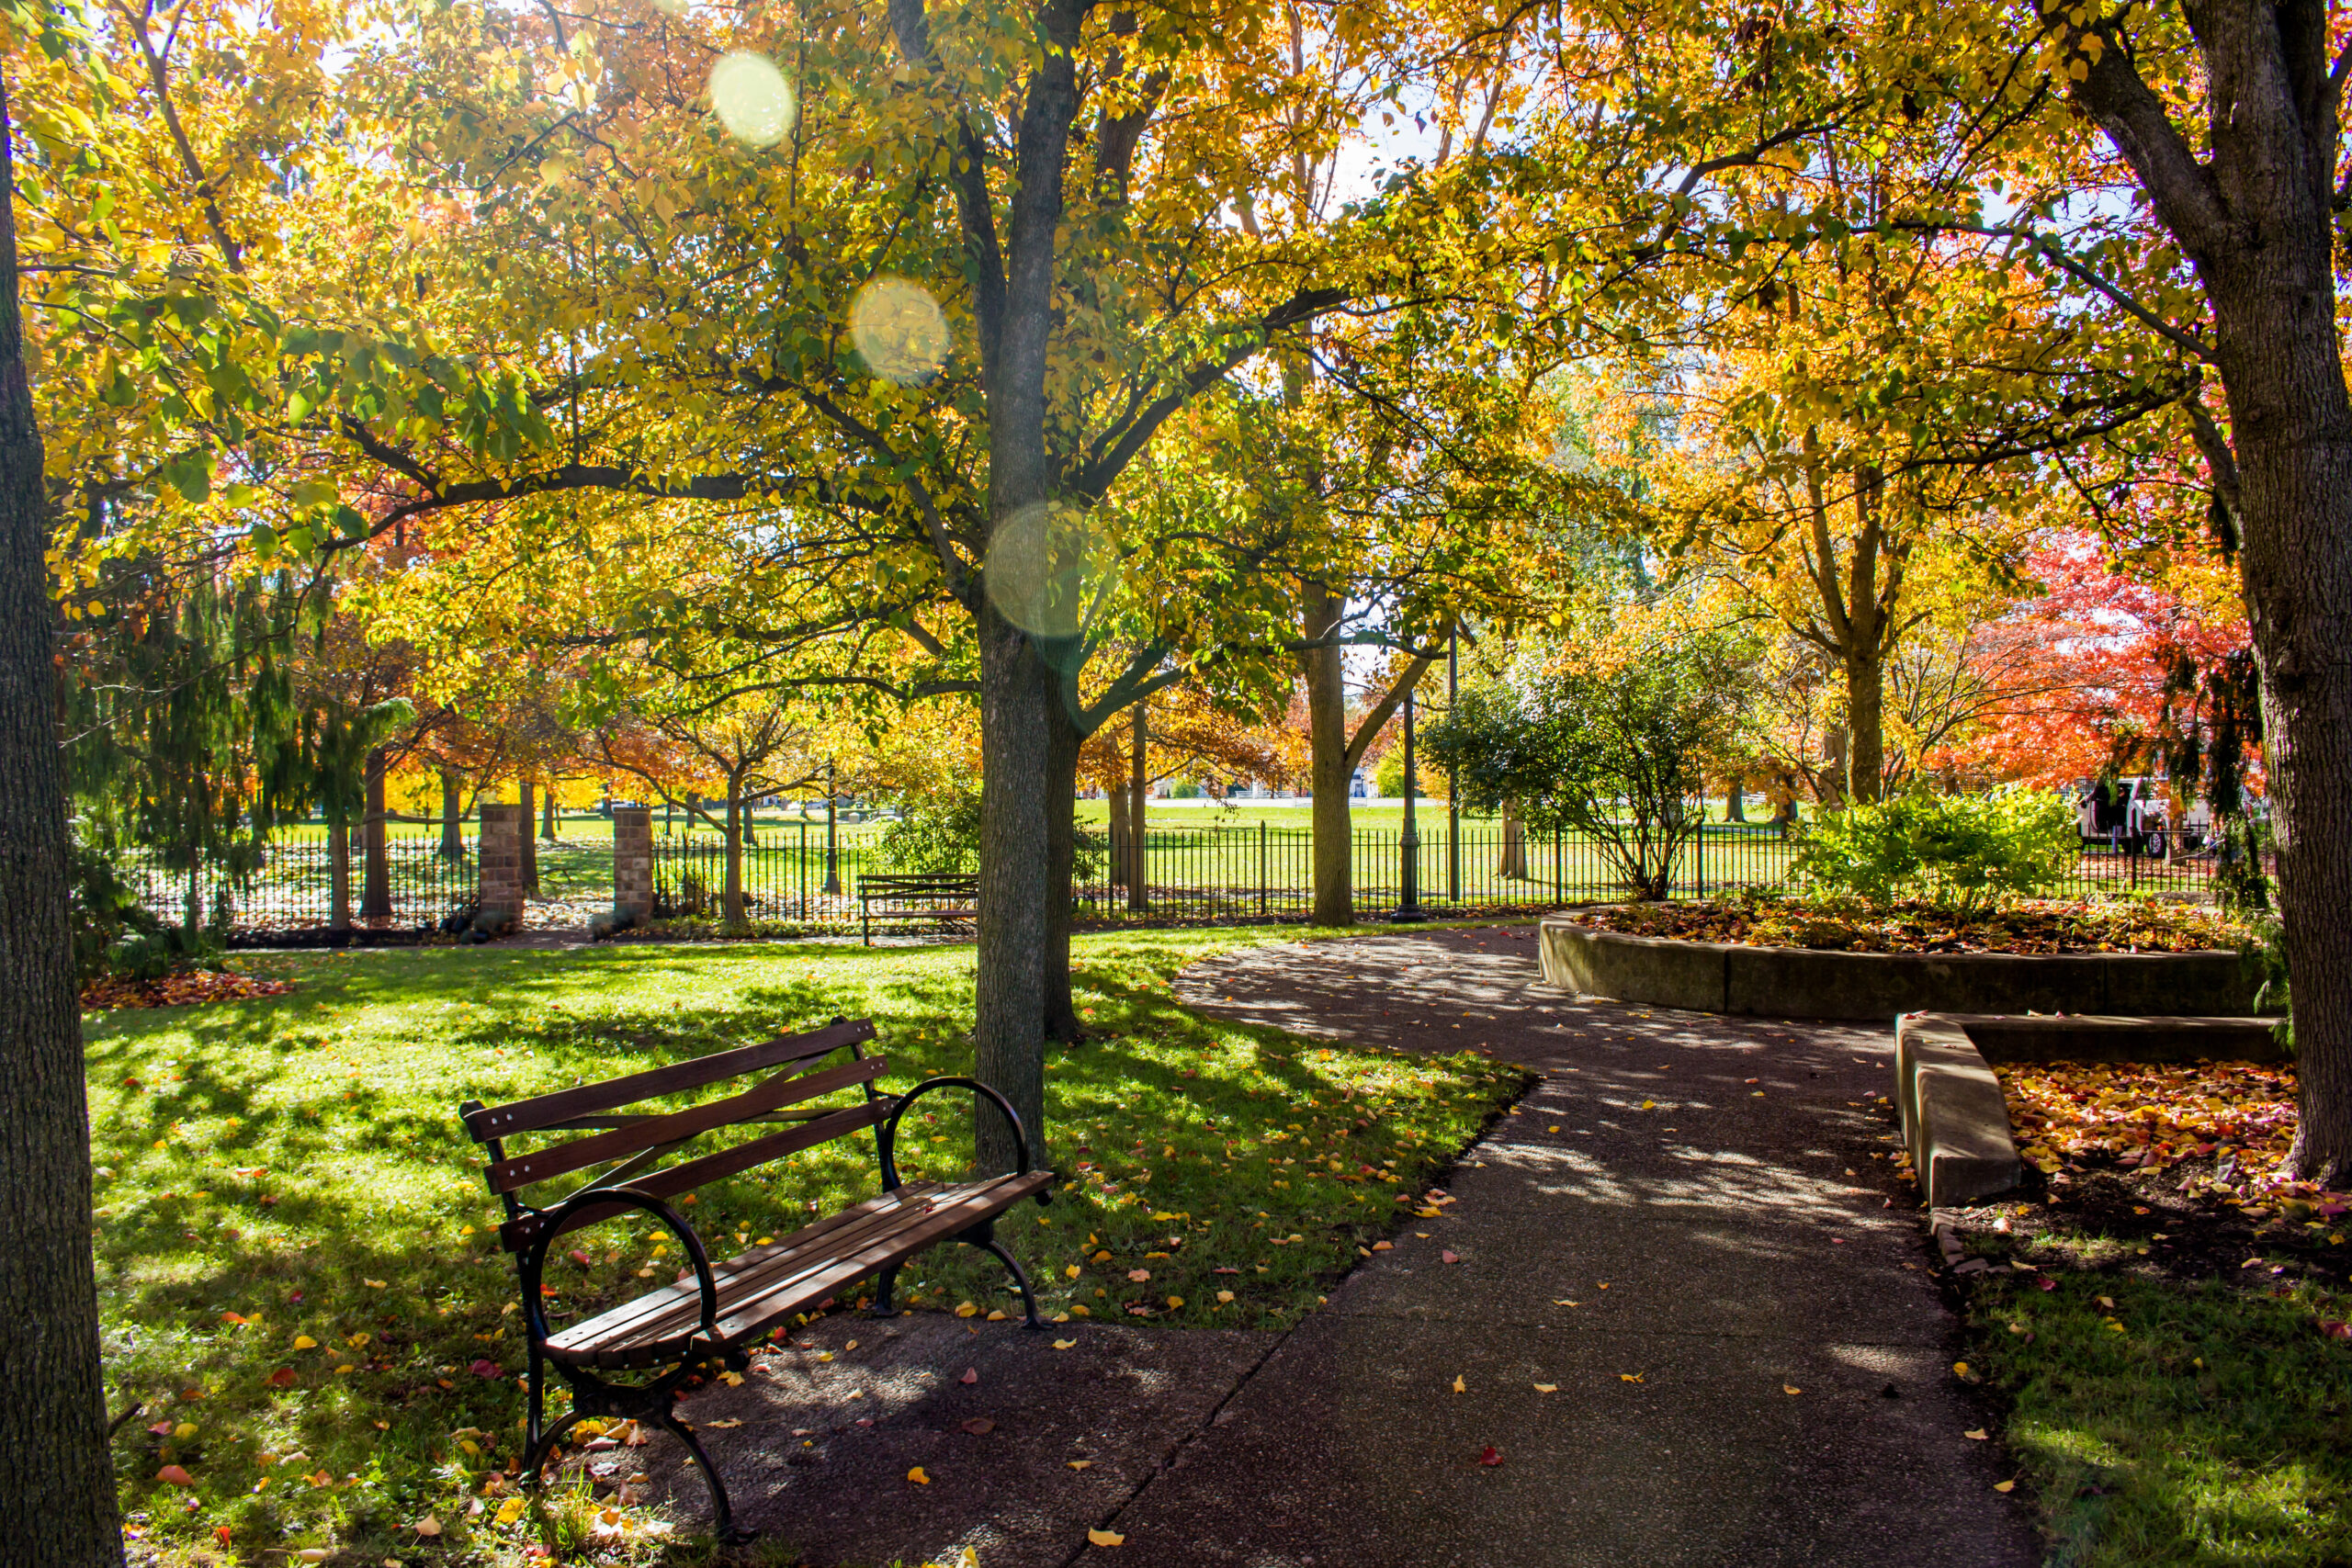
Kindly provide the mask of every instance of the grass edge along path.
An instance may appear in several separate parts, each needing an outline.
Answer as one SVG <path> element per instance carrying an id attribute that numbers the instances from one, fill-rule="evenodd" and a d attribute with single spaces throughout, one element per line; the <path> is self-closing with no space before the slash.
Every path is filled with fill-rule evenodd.
<path id="1" fill-rule="evenodd" d="M 1970 1359 L 2010 1406 L 1999 1436 L 2018 1461 L 2020 1479 L 2041 1503 L 2052 1568 L 2200 1568 L 2254 1564 L 2322 1568 L 2352 1561 L 2352 1356 L 2328 1328 L 2352 1311 L 2352 1297 L 2302 1281 L 2276 1292 L 2214 1279 L 2196 1284 L 2107 1273 L 1996 1279 L 1969 1292 Z"/>
<path id="2" fill-rule="evenodd" d="M 492 948 L 275 957 L 241 966 L 296 984 L 285 997 L 85 1016 L 96 1185 L 95 1224 L 110 1409 L 141 1408 L 116 1429 L 115 1452 L 135 1552 L 155 1562 L 260 1562 L 311 1549 L 344 1561 L 517 1562 L 540 1521 L 511 1495 L 522 1408 L 514 1269 L 491 1238 L 498 1215 L 454 1111 L 615 1075 L 846 1016 L 876 1019 L 893 1088 L 969 1066 L 971 949 L 697 945 L 529 952 Z M 1051 1208 L 1023 1207 L 1001 1228 L 1056 1315 L 1246 1327 L 1292 1325 L 1523 1087 L 1523 1074 L 1472 1055 L 1408 1057 L 1194 1017 L 1169 995 L 1175 971 L 1203 956 L 1308 933 L 1265 929 L 1090 935 L 1074 944 L 1074 988 L 1094 1042 L 1048 1055 L 1051 1159 L 1067 1179 Z M 688 1212 L 720 1257 L 876 1190 L 870 1142 L 831 1145 L 704 1192 Z M 666 1235 L 639 1222 L 581 1232 L 550 1315 L 570 1322 L 676 1269 Z M 979 1315 L 1015 1305 L 993 1258 L 961 1248 L 932 1253 L 902 1277 L 909 1306 Z M 969 1155 L 962 1108 L 928 1100 L 909 1120 L 901 1160 L 910 1175 L 948 1173 Z"/>

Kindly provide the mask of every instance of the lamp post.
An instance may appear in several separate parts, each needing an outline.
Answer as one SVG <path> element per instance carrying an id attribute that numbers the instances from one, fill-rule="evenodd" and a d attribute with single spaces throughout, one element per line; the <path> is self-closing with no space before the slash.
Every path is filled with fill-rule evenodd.
<path id="1" fill-rule="evenodd" d="M 1419 903 L 1418 894 L 1418 852 L 1419 840 L 1417 829 L 1415 797 L 1417 792 L 1415 705 L 1417 681 L 1406 690 L 1404 711 L 1404 813 L 1400 845 L 1402 857 L 1400 903 L 1389 918 L 1391 923 L 1414 923 L 1429 918 Z"/>
<path id="2" fill-rule="evenodd" d="M 837 845 L 837 798 L 834 762 L 829 759 L 827 771 L 826 873 L 821 891 L 824 895 L 837 897 L 842 892 L 838 874 Z"/>

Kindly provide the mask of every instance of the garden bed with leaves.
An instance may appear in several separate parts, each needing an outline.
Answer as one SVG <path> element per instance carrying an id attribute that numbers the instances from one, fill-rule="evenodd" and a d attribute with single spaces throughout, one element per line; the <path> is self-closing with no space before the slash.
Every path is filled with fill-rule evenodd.
<path id="1" fill-rule="evenodd" d="M 2245 929 L 2209 908 L 2178 904 L 2027 899 L 1966 912 L 1919 901 L 1884 906 L 1762 895 L 1713 902 L 1645 902 L 1589 908 L 1561 917 L 1580 925 L 1630 935 L 1760 946 L 1875 953 L 2052 954 L 2109 953 L 2188 953 L 2234 949 L 2251 940 Z"/>

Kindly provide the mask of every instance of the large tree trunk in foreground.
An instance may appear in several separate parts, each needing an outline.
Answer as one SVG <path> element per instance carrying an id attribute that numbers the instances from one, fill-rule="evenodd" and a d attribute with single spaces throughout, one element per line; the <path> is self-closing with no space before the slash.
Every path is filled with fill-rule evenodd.
<path id="1" fill-rule="evenodd" d="M 2111 22 L 2089 17 L 2105 45 L 2071 91 L 2131 164 L 2159 218 L 2194 264 L 2212 313 L 2211 350 L 2226 391 L 2231 430 L 2196 423 L 2218 492 L 2238 523 L 2252 635 L 2260 672 L 2281 903 L 2295 1019 L 2301 1115 L 2288 1166 L 2301 1177 L 2339 1184 L 2352 1175 L 2352 839 L 2341 820 L 2352 793 L 2352 412 L 2335 322 L 2334 215 L 2341 91 L 2331 74 L 2329 7 L 2319 0 L 2216 0 L 2193 14 L 2208 91 L 2211 157 L 2204 162 L 2136 71 Z"/>
<path id="2" fill-rule="evenodd" d="M 1847 798 L 1855 802 L 1877 801 L 1883 794 L 1884 764 L 1883 694 L 1884 664 L 1882 651 L 1874 639 L 1849 651 L 1846 658 L 1848 734 L 1845 761 Z"/>
<path id="3" fill-rule="evenodd" d="M 42 447 L 27 384 L 17 299 L 16 239 L 10 205 L 0 200 L 0 1209 L 7 1242 L 0 1250 L 0 1533 L 10 1561 L 38 1568 L 86 1568 L 122 1562 L 119 1527 L 104 1410 L 90 1232 L 91 1171 L 83 1049 L 67 928 L 67 831 L 57 738 L 44 550 L 48 542 Z M 0 84 L 0 190 L 13 188 L 5 84 Z"/>
<path id="4" fill-rule="evenodd" d="M 390 891 L 387 833 L 387 758 L 382 748 L 370 750 L 364 762 L 365 804 L 362 829 L 363 883 L 360 913 L 363 918 L 386 919 L 393 913 Z"/>
<path id="5" fill-rule="evenodd" d="M 989 606 L 980 615 L 980 700 L 983 791 L 975 1007 L 975 1076 L 1007 1097 L 1028 1131 L 1034 1160 L 1044 1164 L 1043 1064 L 1049 898 L 1053 897 L 1047 824 L 1052 807 L 1052 728 L 1059 684 L 1023 635 Z M 992 1172 L 1012 1168 L 1013 1148 L 994 1111 L 977 1112 L 976 1154 L 979 1170 Z"/>

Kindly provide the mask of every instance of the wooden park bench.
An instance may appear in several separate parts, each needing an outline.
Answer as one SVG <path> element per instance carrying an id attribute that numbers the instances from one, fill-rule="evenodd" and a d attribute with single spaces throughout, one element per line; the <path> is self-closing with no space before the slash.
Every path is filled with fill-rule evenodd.
<path id="1" fill-rule="evenodd" d="M 889 874 L 862 875 L 857 887 L 864 942 L 871 945 L 873 921 L 923 922 L 970 920 L 976 918 L 979 878 L 972 874 Z"/>
<path id="2" fill-rule="evenodd" d="M 1044 1327 L 1026 1273 L 993 1235 L 994 1220 L 1027 1196 L 1049 1202 L 1054 1172 L 1032 1169 L 1026 1133 L 1005 1098 L 968 1077 L 934 1077 L 895 1097 L 876 1088 L 888 1059 L 860 1049 L 876 1035 L 870 1021 L 835 1021 L 824 1028 L 498 1106 L 469 1101 L 459 1110 L 468 1131 L 488 1152 L 487 1181 L 506 1207 L 498 1239 L 516 1259 L 528 1352 L 526 1445 L 521 1471 L 535 1478 L 566 1431 L 582 1419 L 648 1420 L 676 1434 L 701 1470 L 713 1497 L 718 1537 L 738 1542 L 726 1488 L 695 1437 L 672 1408 L 684 1383 L 709 1366 L 747 1370 L 749 1347 L 763 1334 L 870 1278 L 877 1281 L 871 1311 L 888 1315 L 899 1267 L 923 1250 L 953 1239 L 992 1252 L 1011 1271 L 1023 1297 L 1029 1329 Z M 791 1154 L 875 1128 L 880 1192 L 767 1244 L 718 1261 L 673 1200 Z M 549 1251 L 566 1233 L 633 1212 L 650 1214 L 679 1239 L 692 1273 L 565 1328 L 548 1324 L 541 1281 Z M 1016 1171 L 961 1183 L 901 1180 L 894 1150 L 900 1119 L 921 1096 L 949 1088 L 967 1089 L 1007 1119 L 1017 1148 Z M 729 1129 L 773 1123 L 781 1125 L 725 1147 L 670 1160 L 695 1139 Z M 755 1081 L 685 1109 L 632 1109 L 752 1075 Z M 547 1365 L 571 1387 L 571 1410 L 550 1427 L 543 1420 Z M 518 1196 L 527 1189 L 601 1167 L 585 1184 L 536 1206 Z M 524 1155 L 510 1153 L 506 1141 L 521 1135 L 570 1134 Z M 608 1380 L 605 1372 L 666 1368 L 636 1385 Z M 809 1106 L 820 1098 L 854 1089 L 864 1098 L 850 1105 Z"/>

